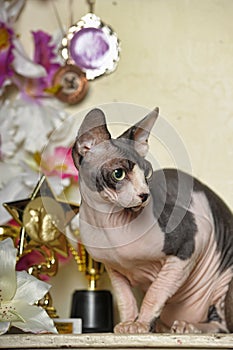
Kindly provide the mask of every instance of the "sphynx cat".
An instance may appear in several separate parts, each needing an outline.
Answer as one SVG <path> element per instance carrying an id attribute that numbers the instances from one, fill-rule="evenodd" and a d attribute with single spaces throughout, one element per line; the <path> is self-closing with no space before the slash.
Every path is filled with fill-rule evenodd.
<path id="1" fill-rule="evenodd" d="M 107 129 L 105 115 L 101 109 L 93 109 L 88 113 L 82 123 L 73 147 L 73 161 L 79 172 L 79 184 L 82 199 L 80 209 L 80 231 L 82 241 L 90 255 L 96 260 L 104 264 L 110 277 L 117 302 L 121 321 L 113 330 L 117 333 L 136 333 L 159 332 L 186 333 L 233 332 L 233 215 L 224 202 L 208 187 L 188 174 L 176 169 L 153 170 L 151 165 L 145 157 L 148 151 L 148 139 L 152 128 L 159 114 L 158 107 L 140 121 L 114 140 Z M 143 291 L 144 297 L 139 309 L 132 290 L 136 286 Z"/>

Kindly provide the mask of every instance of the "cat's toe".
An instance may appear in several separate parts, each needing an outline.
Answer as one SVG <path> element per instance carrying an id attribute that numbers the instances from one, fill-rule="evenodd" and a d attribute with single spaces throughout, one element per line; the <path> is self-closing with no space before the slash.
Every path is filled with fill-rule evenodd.
<path id="1" fill-rule="evenodd" d="M 127 322 L 122 322 L 116 325 L 114 329 L 114 333 L 118 333 L 122 334 L 122 333 L 126 334 L 128 333 L 130 334 L 149 333 L 149 325 L 146 323 L 136 321 L 136 322 L 129 321 Z"/>
<path id="2" fill-rule="evenodd" d="M 185 321 L 175 320 L 171 328 L 171 333 L 185 334 L 186 333 L 201 333 L 201 330 L 197 328 L 194 324 L 190 323 L 189 323 Z"/>

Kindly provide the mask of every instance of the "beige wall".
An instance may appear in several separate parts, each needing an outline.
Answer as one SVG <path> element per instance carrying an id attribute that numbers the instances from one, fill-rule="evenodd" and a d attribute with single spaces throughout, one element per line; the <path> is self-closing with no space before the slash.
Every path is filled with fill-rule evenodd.
<path id="1" fill-rule="evenodd" d="M 72 114 L 93 106 L 111 102 L 124 102 L 138 105 L 150 109 L 158 105 L 162 116 L 172 124 L 182 139 L 190 158 L 194 174 L 206 182 L 220 194 L 232 208 L 233 206 L 233 149 L 233 23 L 232 19 L 233 7 L 233 0 L 97 0 L 94 12 L 115 29 L 120 39 L 122 50 L 118 69 L 112 74 L 90 82 L 90 90 L 85 100 L 74 107 L 63 107 Z M 17 24 L 17 28 L 27 49 L 31 51 L 31 41 L 30 30 L 42 29 L 52 33 L 59 29 L 50 0 L 28 0 L 24 10 Z M 59 274 L 50 282 L 55 286 L 52 290 L 55 305 L 61 317 L 69 316 L 70 299 L 74 289 L 85 287 L 85 278 L 77 272 L 74 262 L 60 269 Z M 68 0 L 54 0 L 63 24 L 67 25 L 69 18 Z M 73 19 L 77 20 L 89 10 L 85 0 L 73 0 Z M 107 279 L 103 284 L 108 283 Z"/>

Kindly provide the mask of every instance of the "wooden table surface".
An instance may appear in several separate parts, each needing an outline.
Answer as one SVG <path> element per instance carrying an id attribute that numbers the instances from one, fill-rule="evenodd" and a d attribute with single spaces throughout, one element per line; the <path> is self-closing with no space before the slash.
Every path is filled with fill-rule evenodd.
<path id="1" fill-rule="evenodd" d="M 123 335 L 108 333 L 102 333 L 100 334 L 80 334 L 76 335 L 70 334 L 60 334 L 56 335 L 44 334 L 33 335 L 29 334 L 9 334 L 0 336 L 0 349 L 83 349 L 116 349 L 134 349 L 200 349 L 233 349 L 233 334 L 193 335 L 182 335 L 160 334 L 128 335 Z"/>

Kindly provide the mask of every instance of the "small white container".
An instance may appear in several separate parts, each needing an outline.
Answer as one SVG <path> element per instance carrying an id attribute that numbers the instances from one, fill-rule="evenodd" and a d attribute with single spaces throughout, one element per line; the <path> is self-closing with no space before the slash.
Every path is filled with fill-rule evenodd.
<path id="1" fill-rule="evenodd" d="M 55 326 L 60 334 L 81 334 L 82 332 L 82 319 L 80 318 L 57 318 L 52 320 L 54 320 L 54 322 Z"/>

